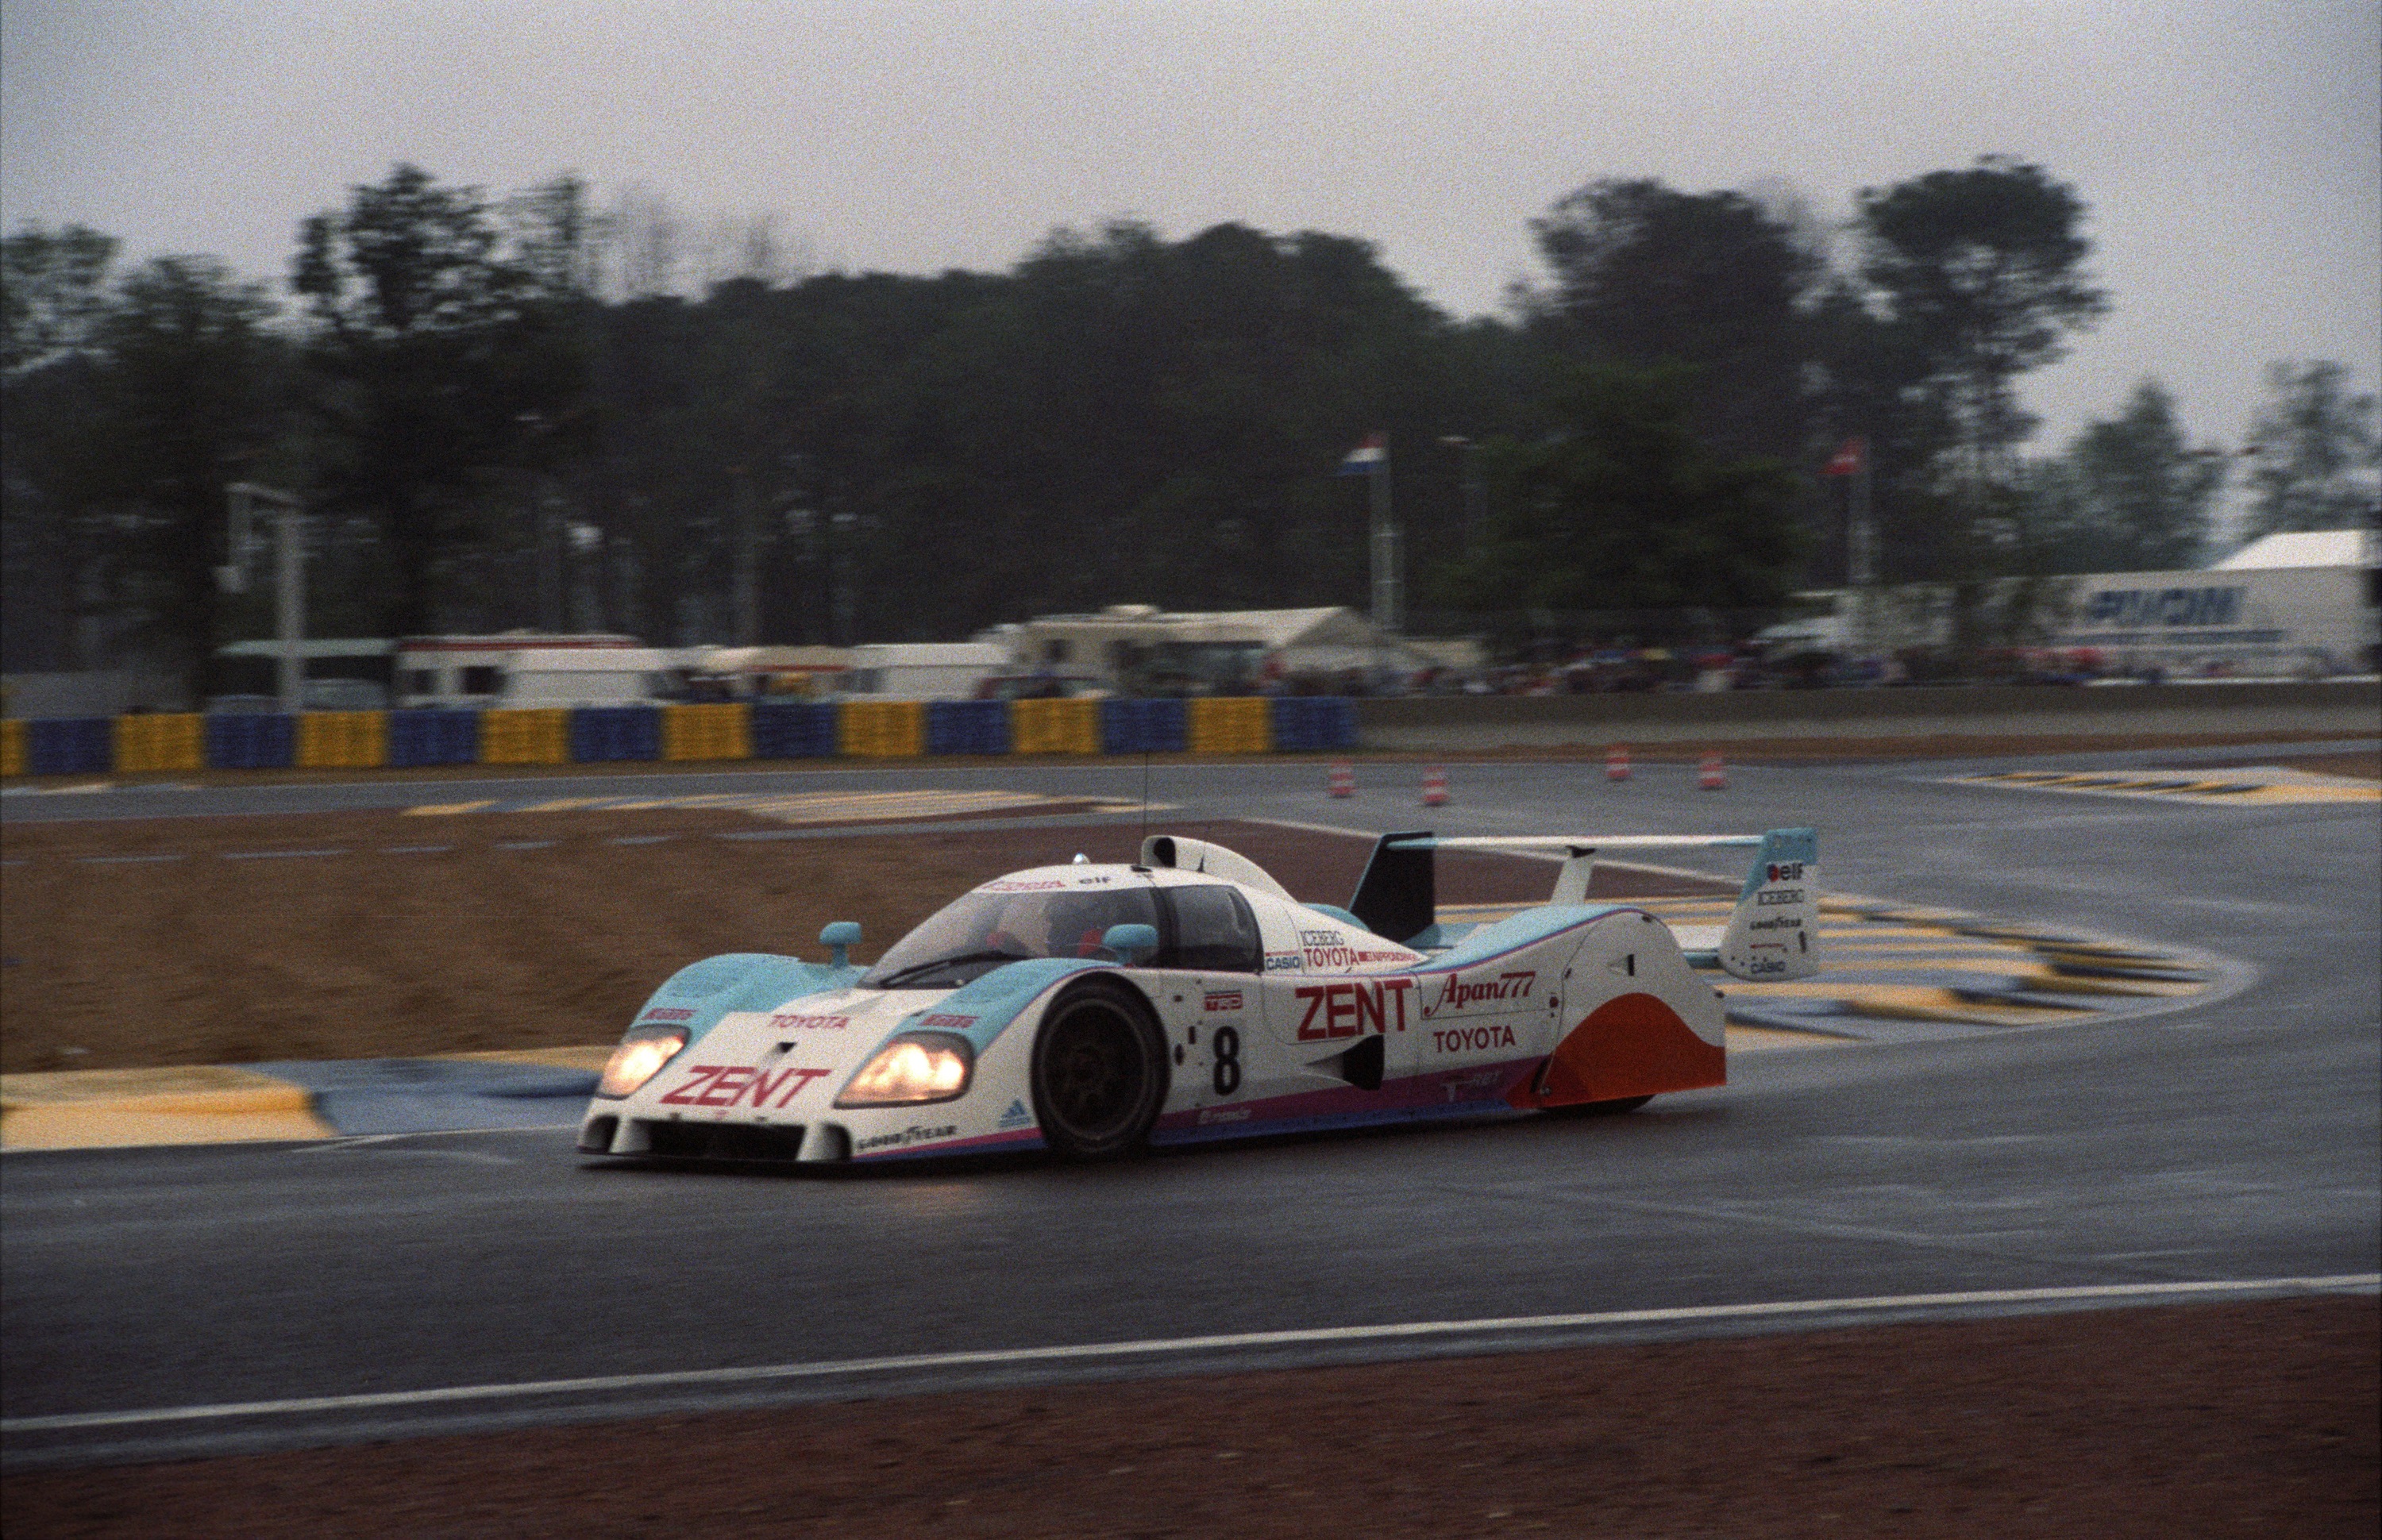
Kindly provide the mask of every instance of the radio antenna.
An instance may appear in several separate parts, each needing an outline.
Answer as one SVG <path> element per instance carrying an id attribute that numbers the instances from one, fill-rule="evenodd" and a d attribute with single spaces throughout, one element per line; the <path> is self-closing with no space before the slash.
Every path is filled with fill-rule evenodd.
<path id="1" fill-rule="evenodd" d="M 1146 844 L 1148 833 L 1150 770 L 1150 754 L 1146 745 L 1143 755 L 1143 768 L 1141 807 L 1141 837 Z"/>

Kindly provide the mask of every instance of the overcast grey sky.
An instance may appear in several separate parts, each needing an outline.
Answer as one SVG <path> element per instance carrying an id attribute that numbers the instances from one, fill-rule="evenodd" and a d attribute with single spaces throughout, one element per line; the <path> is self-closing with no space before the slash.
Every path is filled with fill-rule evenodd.
<path id="1" fill-rule="evenodd" d="M 445 179 L 507 192 L 573 169 L 608 198 L 641 184 L 691 214 L 771 213 L 820 267 L 913 272 L 1009 266 L 1051 226 L 1139 216 L 1174 238 L 1231 219 L 1279 233 L 1309 227 L 1373 239 L 1389 265 L 1445 310 L 1481 314 L 1534 269 L 1527 223 L 1562 193 L 1600 177 L 1652 176 L 1680 189 L 1790 189 L 1838 221 L 1859 190 L 1999 152 L 2038 163 L 2081 190 L 2114 312 L 2062 362 L 2028 382 L 2045 450 L 2153 374 L 2173 387 L 2194 434 L 2239 444 L 2274 359 L 2339 358 L 2369 391 L 2382 369 L 2382 0 L 1629 0 L 1342 3 L 733 0 L 0 0 L 0 221 L 88 224 L 125 238 L 130 255 L 212 251 L 252 275 L 285 278 L 296 221 L 406 159 Z"/>

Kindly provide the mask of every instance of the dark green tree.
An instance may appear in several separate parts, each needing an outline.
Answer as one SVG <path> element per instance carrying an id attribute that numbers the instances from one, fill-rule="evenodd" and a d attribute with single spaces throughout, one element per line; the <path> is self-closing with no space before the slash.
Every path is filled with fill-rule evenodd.
<path id="1" fill-rule="evenodd" d="M 112 554 L 103 511 L 111 470 L 109 450 L 96 423 L 95 386 L 99 365 L 90 343 L 91 327 L 107 305 L 106 276 L 117 245 L 114 238 L 78 226 L 55 231 L 30 224 L 0 240 L 0 574 L 5 574 L 5 652 L 9 671 L 43 671 L 95 666 L 82 652 L 83 617 L 106 605 L 105 571 Z"/>
<path id="2" fill-rule="evenodd" d="M 211 654 L 228 635 L 228 610 L 214 581 L 214 567 L 225 558 L 226 484 L 250 475 L 278 480 L 283 468 L 273 461 L 286 418 L 280 406 L 288 377 L 285 348 L 267 328 L 275 310 L 264 285 L 240 279 L 214 258 L 167 256 L 127 274 L 92 333 L 103 363 L 95 385 L 96 426 L 112 450 L 109 487 L 132 603 L 144 617 L 160 653 L 183 669 L 193 699 L 204 693 Z"/>
<path id="3" fill-rule="evenodd" d="M 1502 445 L 1492 458 L 1496 496 L 1490 547 L 1456 570 L 1451 595 L 1474 610 L 1613 611 L 1758 608 L 1781 604 L 1799 581 L 1802 539 L 1792 513 L 1800 490 L 1795 476 L 1774 458 L 1721 458 L 1692 431 L 1687 372 L 1675 364 L 1648 371 L 1587 365 L 1572 372 L 1555 403 L 1562 426 L 1542 439 Z"/>
<path id="4" fill-rule="evenodd" d="M 105 278 L 119 244 L 116 238 L 77 225 L 55 231 L 30 224 L 0 240 L 0 370 L 11 375 L 83 347 L 93 323 L 106 309 Z"/>
<path id="5" fill-rule="evenodd" d="M 308 356 L 320 374 L 321 455 L 317 490 L 327 513 L 364 517 L 379 531 L 376 585 L 389 635 L 432 629 L 443 591 L 451 590 L 491 542 L 493 516 L 508 500 L 537 502 L 551 494 L 545 478 L 583 431 L 584 299 L 576 287 L 585 226 L 576 185 L 565 180 L 512 206 L 510 228 L 475 189 L 442 186 L 420 168 L 399 164 L 382 183 L 354 187 L 345 208 L 314 215 L 301 224 L 293 282 L 315 324 Z"/>
<path id="6" fill-rule="evenodd" d="M 1695 427 L 1723 455 L 1800 456 L 1811 430 L 1804 368 L 1812 342 L 1802 307 L 1824 271 L 1823 261 L 1786 222 L 1772 217 L 1756 201 L 1736 190 L 1682 193 L 1652 179 L 1596 181 L 1563 198 L 1531 226 L 1553 283 L 1519 297 L 1535 333 L 1567 360 L 1647 366 L 1667 360 L 1697 366 L 1691 387 Z"/>
<path id="7" fill-rule="evenodd" d="M 2372 519 L 2378 496 L 2374 472 L 2382 469 L 2382 438 L 2377 438 L 2375 397 L 2351 391 L 2349 370 L 2336 361 L 2314 361 L 2302 365 L 2284 362 L 2272 365 L 2266 373 L 2270 398 L 2251 431 L 2256 450 L 2248 477 L 2253 494 L 2250 534 L 2354 527 Z"/>
<path id="8" fill-rule="evenodd" d="M 2143 381 L 2117 418 L 2093 422 L 2073 439 L 2062 458 L 2035 468 L 2030 482 L 2029 533 L 2042 570 L 2058 572 L 2175 569 L 2196 565 L 2212 533 L 2212 505 L 2226 475 L 2224 456 L 2212 446 L 2191 446 L 2175 414 L 2172 397 L 2155 381 Z"/>
<path id="9" fill-rule="evenodd" d="M 1901 388 L 1932 397 L 1933 416 L 1958 431 L 1960 464 L 1940 467 L 1960 486 L 1972 511 L 1981 514 L 1992 490 L 2011 481 L 2013 447 L 2034 425 L 2016 398 L 2017 377 L 2062 355 L 2066 334 L 2093 323 L 2108 305 L 2083 268 L 2091 245 L 2081 231 L 2086 207 L 2073 190 L 2032 165 L 1988 155 L 1970 169 L 1933 172 L 1885 189 L 1866 189 L 1859 196 L 1860 218 L 1867 251 L 1862 272 L 1896 336 L 1885 349 L 1909 377 Z"/>

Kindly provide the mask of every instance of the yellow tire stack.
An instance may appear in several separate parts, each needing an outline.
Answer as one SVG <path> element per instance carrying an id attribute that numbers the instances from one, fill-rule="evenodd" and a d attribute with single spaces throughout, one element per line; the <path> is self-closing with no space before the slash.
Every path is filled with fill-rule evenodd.
<path id="1" fill-rule="evenodd" d="M 1090 699 L 1029 699 L 1011 703 L 1012 752 L 1020 754 L 1045 753 L 1099 754 L 1102 747 L 1099 701 Z"/>
<path id="2" fill-rule="evenodd" d="M 1192 752 L 1263 753 L 1272 749 L 1270 702 L 1263 698 L 1192 698 L 1187 703 L 1186 745 Z"/>
<path id="3" fill-rule="evenodd" d="M 743 760 L 751 758 L 750 708 L 744 703 L 700 704 L 672 704 L 662 707 L 661 756 L 666 761 Z"/>
<path id="4" fill-rule="evenodd" d="M 295 764 L 304 768 L 377 768 L 387 763 L 387 716 L 383 711 L 303 713 L 298 716 L 295 750 Z"/>
<path id="5" fill-rule="evenodd" d="M 563 708 L 500 708 L 483 711 L 481 718 L 481 763 L 492 764 L 558 764 L 569 762 L 568 711 Z"/>
<path id="6" fill-rule="evenodd" d="M 27 775 L 29 763 L 28 727 L 26 720 L 11 718 L 0 723 L 0 775 L 12 777 Z"/>
<path id="7" fill-rule="evenodd" d="M 923 702 L 871 702 L 845 701 L 839 708 L 839 752 L 846 755 L 875 758 L 915 757 L 924 753 L 926 713 Z"/>
<path id="8" fill-rule="evenodd" d="M 197 714 L 158 714 L 118 716 L 114 723 L 114 762 L 118 773 L 200 770 L 205 767 L 203 719 Z M 6 773 L 21 774 L 21 766 Z"/>

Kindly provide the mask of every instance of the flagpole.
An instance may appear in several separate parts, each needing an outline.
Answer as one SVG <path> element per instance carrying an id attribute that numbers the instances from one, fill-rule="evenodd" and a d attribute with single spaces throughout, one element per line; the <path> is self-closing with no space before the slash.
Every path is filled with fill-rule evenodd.
<path id="1" fill-rule="evenodd" d="M 1397 557 L 1397 533 L 1391 508 L 1390 465 L 1387 434 L 1379 434 L 1381 455 L 1369 468 L 1370 500 L 1370 553 L 1373 620 L 1377 629 L 1385 635 L 1394 635 L 1402 629 L 1401 596 Z"/>
<path id="2" fill-rule="evenodd" d="M 1855 622 L 1852 638 L 1858 656 L 1866 657 L 1873 651 L 1875 635 L 1876 538 L 1872 511 L 1872 449 L 1866 437 L 1860 440 L 1859 462 L 1850 490 L 1852 499 L 1853 577 L 1856 593 Z"/>

